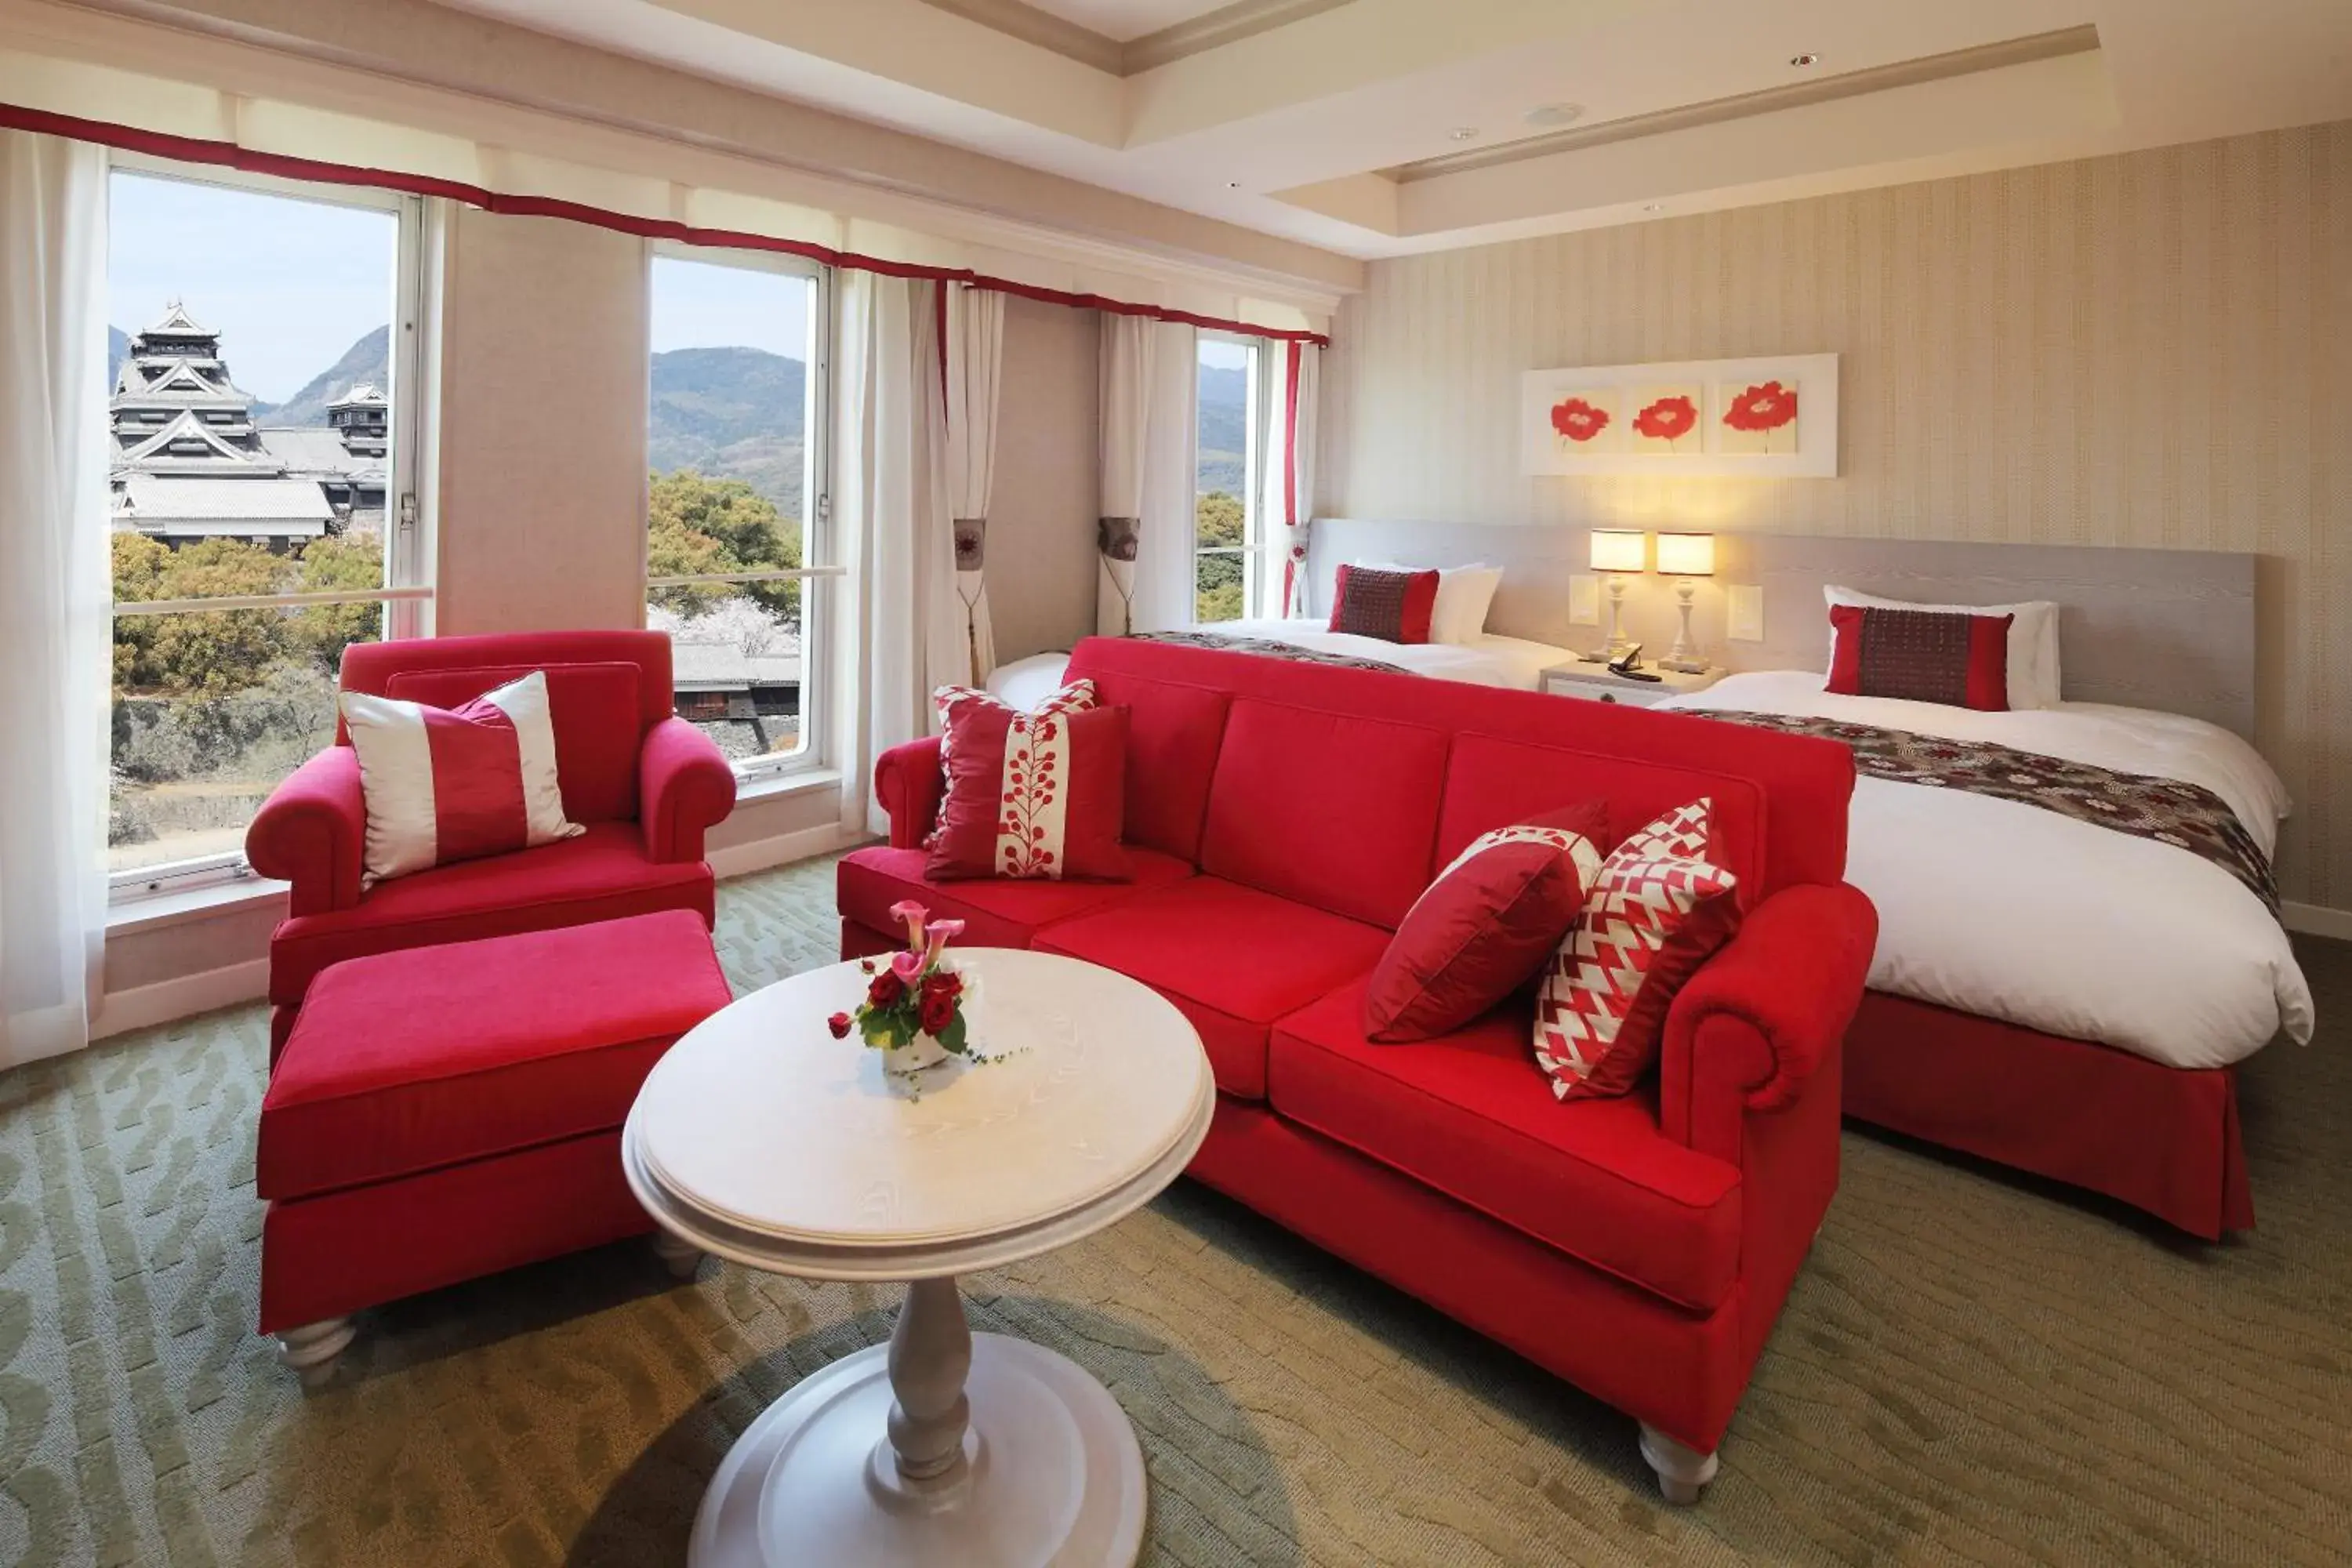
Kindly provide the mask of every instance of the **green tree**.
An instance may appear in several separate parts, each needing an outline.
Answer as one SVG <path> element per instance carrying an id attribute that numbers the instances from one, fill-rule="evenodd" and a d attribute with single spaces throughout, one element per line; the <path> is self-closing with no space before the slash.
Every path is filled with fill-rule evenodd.
<path id="1" fill-rule="evenodd" d="M 383 536 L 373 531 L 355 531 L 314 540 L 305 547 L 294 569 L 289 592 L 314 593 L 380 588 L 385 580 Z M 310 662 L 320 674 L 337 675 L 344 648 L 352 644 L 375 641 L 383 636 L 383 614 L 382 604 L 373 602 L 305 607 L 290 615 L 287 630 L 290 649 Z"/>
<path id="2" fill-rule="evenodd" d="M 1235 554 L 1195 554 L 1196 620 L 1207 622 L 1238 619 L 1244 611 L 1244 573 L 1246 556 Z M 1237 549 L 1245 543 L 1246 514 L 1241 500 L 1223 491 L 1210 491 L 1196 498 L 1196 548 L 1201 549 Z"/>
<path id="3" fill-rule="evenodd" d="M 648 514 L 648 575 L 662 576 L 800 567 L 803 560 L 798 527 L 782 519 L 773 504 L 741 479 L 710 479 L 691 468 L 651 475 Z M 740 585 L 717 584 L 656 590 L 653 603 L 686 616 L 708 609 L 730 597 L 746 595 L 790 624 L 799 624 L 800 583 L 787 580 Z"/>
<path id="4" fill-rule="evenodd" d="M 289 650 L 286 618 L 277 611 L 252 609 L 117 618 L 114 678 L 123 688 L 174 695 L 219 695 L 239 689 L 261 679 L 272 662 Z M 135 534 L 115 534 L 112 542 L 115 596 L 121 602 L 261 595 L 278 591 L 289 562 L 247 542 L 219 537 L 200 540 L 175 551 Z"/>

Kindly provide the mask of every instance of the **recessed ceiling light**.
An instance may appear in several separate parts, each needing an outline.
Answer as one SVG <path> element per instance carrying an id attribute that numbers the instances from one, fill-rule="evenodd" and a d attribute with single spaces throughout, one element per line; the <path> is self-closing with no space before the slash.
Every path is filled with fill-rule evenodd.
<path id="1" fill-rule="evenodd" d="M 1663 204 L 1654 202 L 1644 204 L 1642 210 L 1647 213 L 1657 213 L 1663 210 Z"/>
<path id="2" fill-rule="evenodd" d="M 1454 142 L 1462 142 L 1475 139 L 1480 133 L 1476 127 L 1455 127 L 1447 132 L 1448 138 Z"/>
<path id="3" fill-rule="evenodd" d="M 1816 53 L 1808 51 L 1795 55 L 1790 58 L 1790 65 L 1799 68 L 1808 68 L 1817 66 L 1821 60 L 1821 57 Z"/>
<path id="4" fill-rule="evenodd" d="M 1236 190 L 1240 189 L 1240 183 L 1236 181 L 1229 181 L 1227 184 L 1227 188 L 1233 190 Z"/>
<path id="5" fill-rule="evenodd" d="M 1585 111 L 1582 105 L 1570 102 L 1555 102 L 1537 106 L 1525 112 L 1523 119 L 1528 125 L 1541 127 L 1557 127 L 1570 124 L 1581 117 Z"/>

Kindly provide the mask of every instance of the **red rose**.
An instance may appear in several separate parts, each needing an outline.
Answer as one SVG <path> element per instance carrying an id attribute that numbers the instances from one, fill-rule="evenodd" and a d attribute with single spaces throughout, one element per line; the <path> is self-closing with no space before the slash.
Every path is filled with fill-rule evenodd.
<path id="1" fill-rule="evenodd" d="M 837 1012 L 827 1017 L 827 1027 L 834 1037 L 837 1039 L 845 1038 L 850 1031 L 853 1020 L 847 1012 Z"/>
<path id="2" fill-rule="evenodd" d="M 937 1036 L 947 1030 L 954 1021 L 957 1009 L 957 996 L 951 992 L 927 989 L 921 998 L 919 1017 L 921 1028 L 927 1033 Z"/>
<path id="3" fill-rule="evenodd" d="M 1748 387 L 1731 401 L 1723 419 L 1725 426 L 1746 432 L 1761 433 L 1782 427 L 1795 420 L 1798 411 L 1797 390 L 1774 380 Z"/>
<path id="4" fill-rule="evenodd" d="M 1692 400 L 1685 395 L 1675 395 L 1657 399 L 1642 409 L 1633 421 L 1633 429 L 1644 438 L 1673 441 L 1688 433 L 1695 427 L 1698 415 Z"/>
<path id="5" fill-rule="evenodd" d="M 1558 434 L 1580 443 L 1591 440 L 1603 430 L 1611 422 L 1611 415 L 1605 410 L 1592 405 L 1580 397 L 1570 397 L 1555 405 L 1550 412 L 1551 425 Z"/>
<path id="6" fill-rule="evenodd" d="M 875 977 L 868 989 L 867 1001 L 869 1006 L 886 1010 L 894 1006 L 900 1001 L 906 991 L 906 985 L 893 971 L 885 970 Z"/>
<path id="7" fill-rule="evenodd" d="M 962 986 L 960 973 L 954 970 L 939 969 L 928 975 L 923 984 L 925 997 L 937 994 L 944 994 L 951 998 L 960 995 Z"/>

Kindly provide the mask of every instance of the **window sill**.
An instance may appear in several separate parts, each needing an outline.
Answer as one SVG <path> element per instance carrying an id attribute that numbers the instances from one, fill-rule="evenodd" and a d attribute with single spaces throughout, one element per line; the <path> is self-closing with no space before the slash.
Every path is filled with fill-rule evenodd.
<path id="1" fill-rule="evenodd" d="M 135 934 L 261 909 L 284 897 L 289 888 L 288 883 L 269 879 L 248 877 L 182 891 L 145 895 L 110 905 L 106 920 L 108 937 Z M 772 800 L 784 799 L 840 786 L 843 775 L 835 769 L 809 768 L 739 785 L 738 806 Z"/>
<path id="2" fill-rule="evenodd" d="M 185 890 L 142 896 L 110 905 L 106 924 L 109 938 L 163 929 L 261 908 L 284 897 L 290 884 L 265 878 L 248 877 Z"/>
<path id="3" fill-rule="evenodd" d="M 828 788 L 837 788 L 843 784 L 843 775 L 839 771 L 826 768 L 806 768 L 751 781 L 738 781 L 737 806 L 774 799 L 787 798 Z"/>

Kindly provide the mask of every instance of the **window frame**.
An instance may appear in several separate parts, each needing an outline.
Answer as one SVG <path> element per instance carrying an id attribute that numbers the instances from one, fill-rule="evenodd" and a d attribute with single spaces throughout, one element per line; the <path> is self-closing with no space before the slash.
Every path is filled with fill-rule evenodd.
<path id="1" fill-rule="evenodd" d="M 645 585 L 640 616 L 650 610 L 651 594 L 658 588 L 797 580 L 802 585 L 800 746 L 794 752 L 729 760 L 740 784 L 754 786 L 833 767 L 835 660 L 830 634 L 834 580 L 847 576 L 839 562 L 831 493 L 835 269 L 820 262 L 783 253 L 698 246 L 669 240 L 653 240 L 646 247 L 646 310 L 650 328 L 654 259 L 679 260 L 800 278 L 811 285 L 806 383 L 803 397 L 802 568 L 653 577 L 648 554 L 639 560 Z M 650 437 L 652 351 L 648 333 L 646 408 Z M 649 519 L 651 464 L 648 460 L 644 510 Z"/>
<path id="2" fill-rule="evenodd" d="M 1243 544 L 1236 546 L 1201 546 L 1196 520 L 1191 554 L 1195 620 L 1198 615 L 1199 563 L 1204 556 L 1239 556 L 1244 591 L 1241 619 L 1265 619 L 1276 591 L 1269 587 L 1266 555 L 1271 544 L 1265 511 L 1265 425 L 1272 394 L 1269 379 L 1276 359 L 1270 341 L 1260 336 L 1203 328 L 1196 331 L 1194 375 L 1199 374 L 1199 343 L 1212 341 L 1247 350 L 1248 361 L 1244 370 L 1244 447 L 1240 500 L 1244 510 Z M 1199 499 L 1197 453 L 1200 423 L 1196 391 L 1193 439 L 1196 455 L 1193 472 L 1195 516 Z"/>
<path id="3" fill-rule="evenodd" d="M 425 198 L 372 187 L 320 184 L 249 172 L 192 164 L 117 149 L 108 153 L 109 182 L 116 173 L 387 214 L 395 219 L 393 306 L 396 331 L 388 344 L 386 515 L 383 585 L 377 589 L 112 604 L 110 593 L 110 617 L 369 603 L 383 605 L 382 639 L 427 635 L 434 589 L 419 513 L 423 344 Z M 110 906 L 253 879 L 257 875 L 241 848 L 108 872 Z"/>

